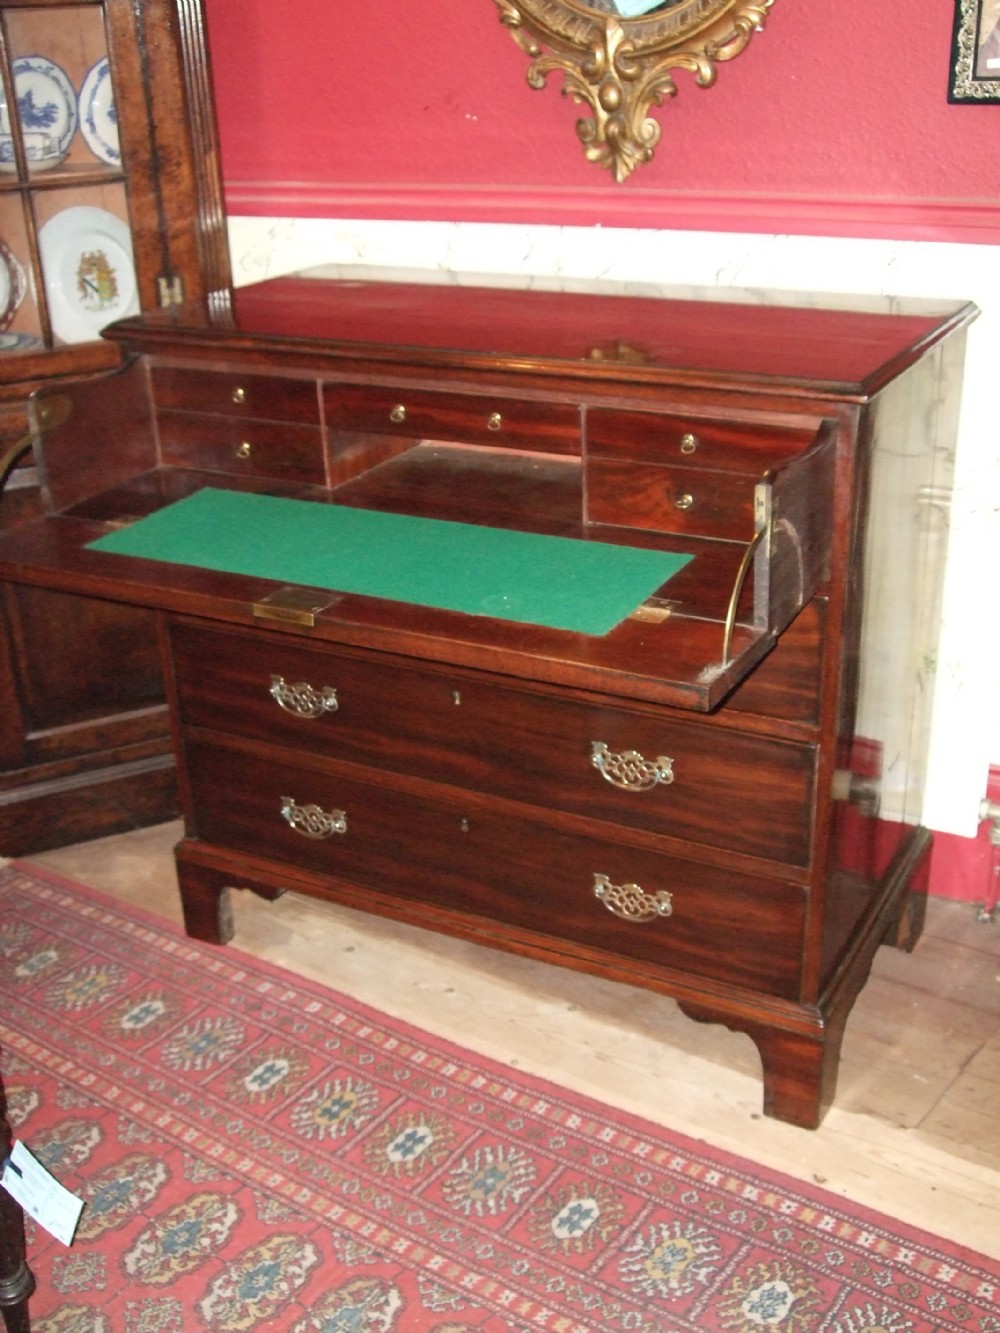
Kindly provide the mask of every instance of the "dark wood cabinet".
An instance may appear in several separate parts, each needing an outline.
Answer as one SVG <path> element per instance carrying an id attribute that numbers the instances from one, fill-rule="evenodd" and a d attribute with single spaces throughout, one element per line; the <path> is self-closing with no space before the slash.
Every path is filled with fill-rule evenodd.
<path id="1" fill-rule="evenodd" d="M 98 336 L 106 322 L 144 308 L 192 298 L 219 307 L 229 300 L 230 276 L 201 0 L 1 0 L 0 22 L 0 429 L 6 490 L 0 505 L 0 526 L 7 530 L 44 509 L 44 481 L 25 442 L 28 435 L 27 400 L 35 389 L 108 370 L 120 361 L 119 349 Z M 152 617 L 142 609 L 50 591 L 7 586 L 0 601 L 0 852 L 14 856 L 172 817 L 179 805 Z M 84 474 L 94 463 L 81 442 L 75 465 Z"/>
<path id="2" fill-rule="evenodd" d="M 762 1053 L 765 1111 L 804 1126 L 816 1125 L 833 1095 L 842 1029 L 882 942 L 910 947 L 919 933 L 929 835 L 919 822 L 923 756 L 913 662 L 932 619 L 937 573 L 918 569 L 919 534 L 898 516 L 951 449 L 969 306 L 923 305 L 888 313 L 711 302 L 343 282 L 302 275 L 240 290 L 224 312 L 205 302 L 122 320 L 107 331 L 126 364 L 107 378 L 38 397 L 48 513 L 0 538 L 0 573 L 17 589 L 80 594 L 159 612 L 186 827 L 176 857 L 187 930 L 205 940 L 229 937 L 229 890 L 300 891 L 674 996 L 688 1014 L 748 1032 Z M 672 563 L 600 628 L 581 628 L 621 558 Z M 556 550 L 539 539 L 604 563 L 554 578 Z M 538 611 L 536 584 L 553 597 L 559 612 Z M 94 465 L 84 473 L 72 465 L 82 442 Z"/>

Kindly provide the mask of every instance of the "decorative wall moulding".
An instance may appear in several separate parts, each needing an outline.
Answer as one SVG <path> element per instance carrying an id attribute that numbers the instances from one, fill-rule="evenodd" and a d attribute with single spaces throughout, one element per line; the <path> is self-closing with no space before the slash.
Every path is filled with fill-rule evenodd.
<path id="1" fill-rule="evenodd" d="M 679 91 L 672 75 L 677 69 L 687 71 L 703 89 L 716 81 L 718 64 L 741 54 L 754 32 L 762 30 L 774 0 L 622 0 L 496 0 L 501 22 L 531 59 L 526 80 L 536 90 L 544 88 L 550 75 L 563 74 L 563 92 L 589 108 L 590 116 L 578 120 L 576 128 L 587 159 L 609 170 L 617 182 L 623 182 L 637 166 L 650 161 L 661 136 L 661 125 L 649 112 Z"/>
<path id="2" fill-rule="evenodd" d="M 567 190 L 557 186 L 408 185 L 329 182 L 226 181 L 226 196 L 230 218 L 346 220 L 497 224 L 520 226 L 594 228 L 818 236 L 993 245 L 1000 245 L 1000 205 L 917 199 L 912 200 L 726 192 L 648 189 L 640 182 L 627 192 L 610 192 L 596 180 L 593 188 Z"/>

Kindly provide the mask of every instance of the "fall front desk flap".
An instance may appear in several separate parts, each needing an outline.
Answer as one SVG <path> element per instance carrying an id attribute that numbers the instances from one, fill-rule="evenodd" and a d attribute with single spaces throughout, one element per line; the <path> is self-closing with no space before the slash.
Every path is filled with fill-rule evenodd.
<path id="1" fill-rule="evenodd" d="M 606 634 L 693 558 L 688 555 L 304 501 L 206 488 L 89 544 L 91 549 L 449 610 L 598 636 Z"/>

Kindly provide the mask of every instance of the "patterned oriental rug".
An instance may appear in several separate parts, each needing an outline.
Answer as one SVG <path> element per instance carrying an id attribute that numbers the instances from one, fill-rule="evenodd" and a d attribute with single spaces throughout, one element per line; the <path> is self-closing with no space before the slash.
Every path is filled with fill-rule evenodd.
<path id="1" fill-rule="evenodd" d="M 229 948 L 213 949 L 99 894 L 14 863 L 0 870 L 0 1041 L 15 1133 L 85 1205 L 74 1243 L 68 1249 L 28 1222 L 29 1258 L 39 1282 L 30 1307 L 35 1333 L 170 1333 L 278 1331 L 285 1333 L 743 1333 L 999 1333 L 1000 1264 L 658 1127 L 488 1061 Z"/>

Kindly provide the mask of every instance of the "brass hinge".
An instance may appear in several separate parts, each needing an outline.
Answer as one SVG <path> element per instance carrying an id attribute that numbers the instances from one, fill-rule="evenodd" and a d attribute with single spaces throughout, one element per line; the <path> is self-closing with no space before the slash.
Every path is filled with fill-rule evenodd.
<path id="1" fill-rule="evenodd" d="M 157 279 L 158 300 L 161 307 L 168 307 L 183 304 L 185 299 L 183 275 L 177 274 L 162 274 Z"/>
<path id="2" fill-rule="evenodd" d="M 292 585 L 288 585 L 252 604 L 252 613 L 257 620 L 280 621 L 313 628 L 318 614 L 340 600 L 340 595 L 331 591 Z"/>

